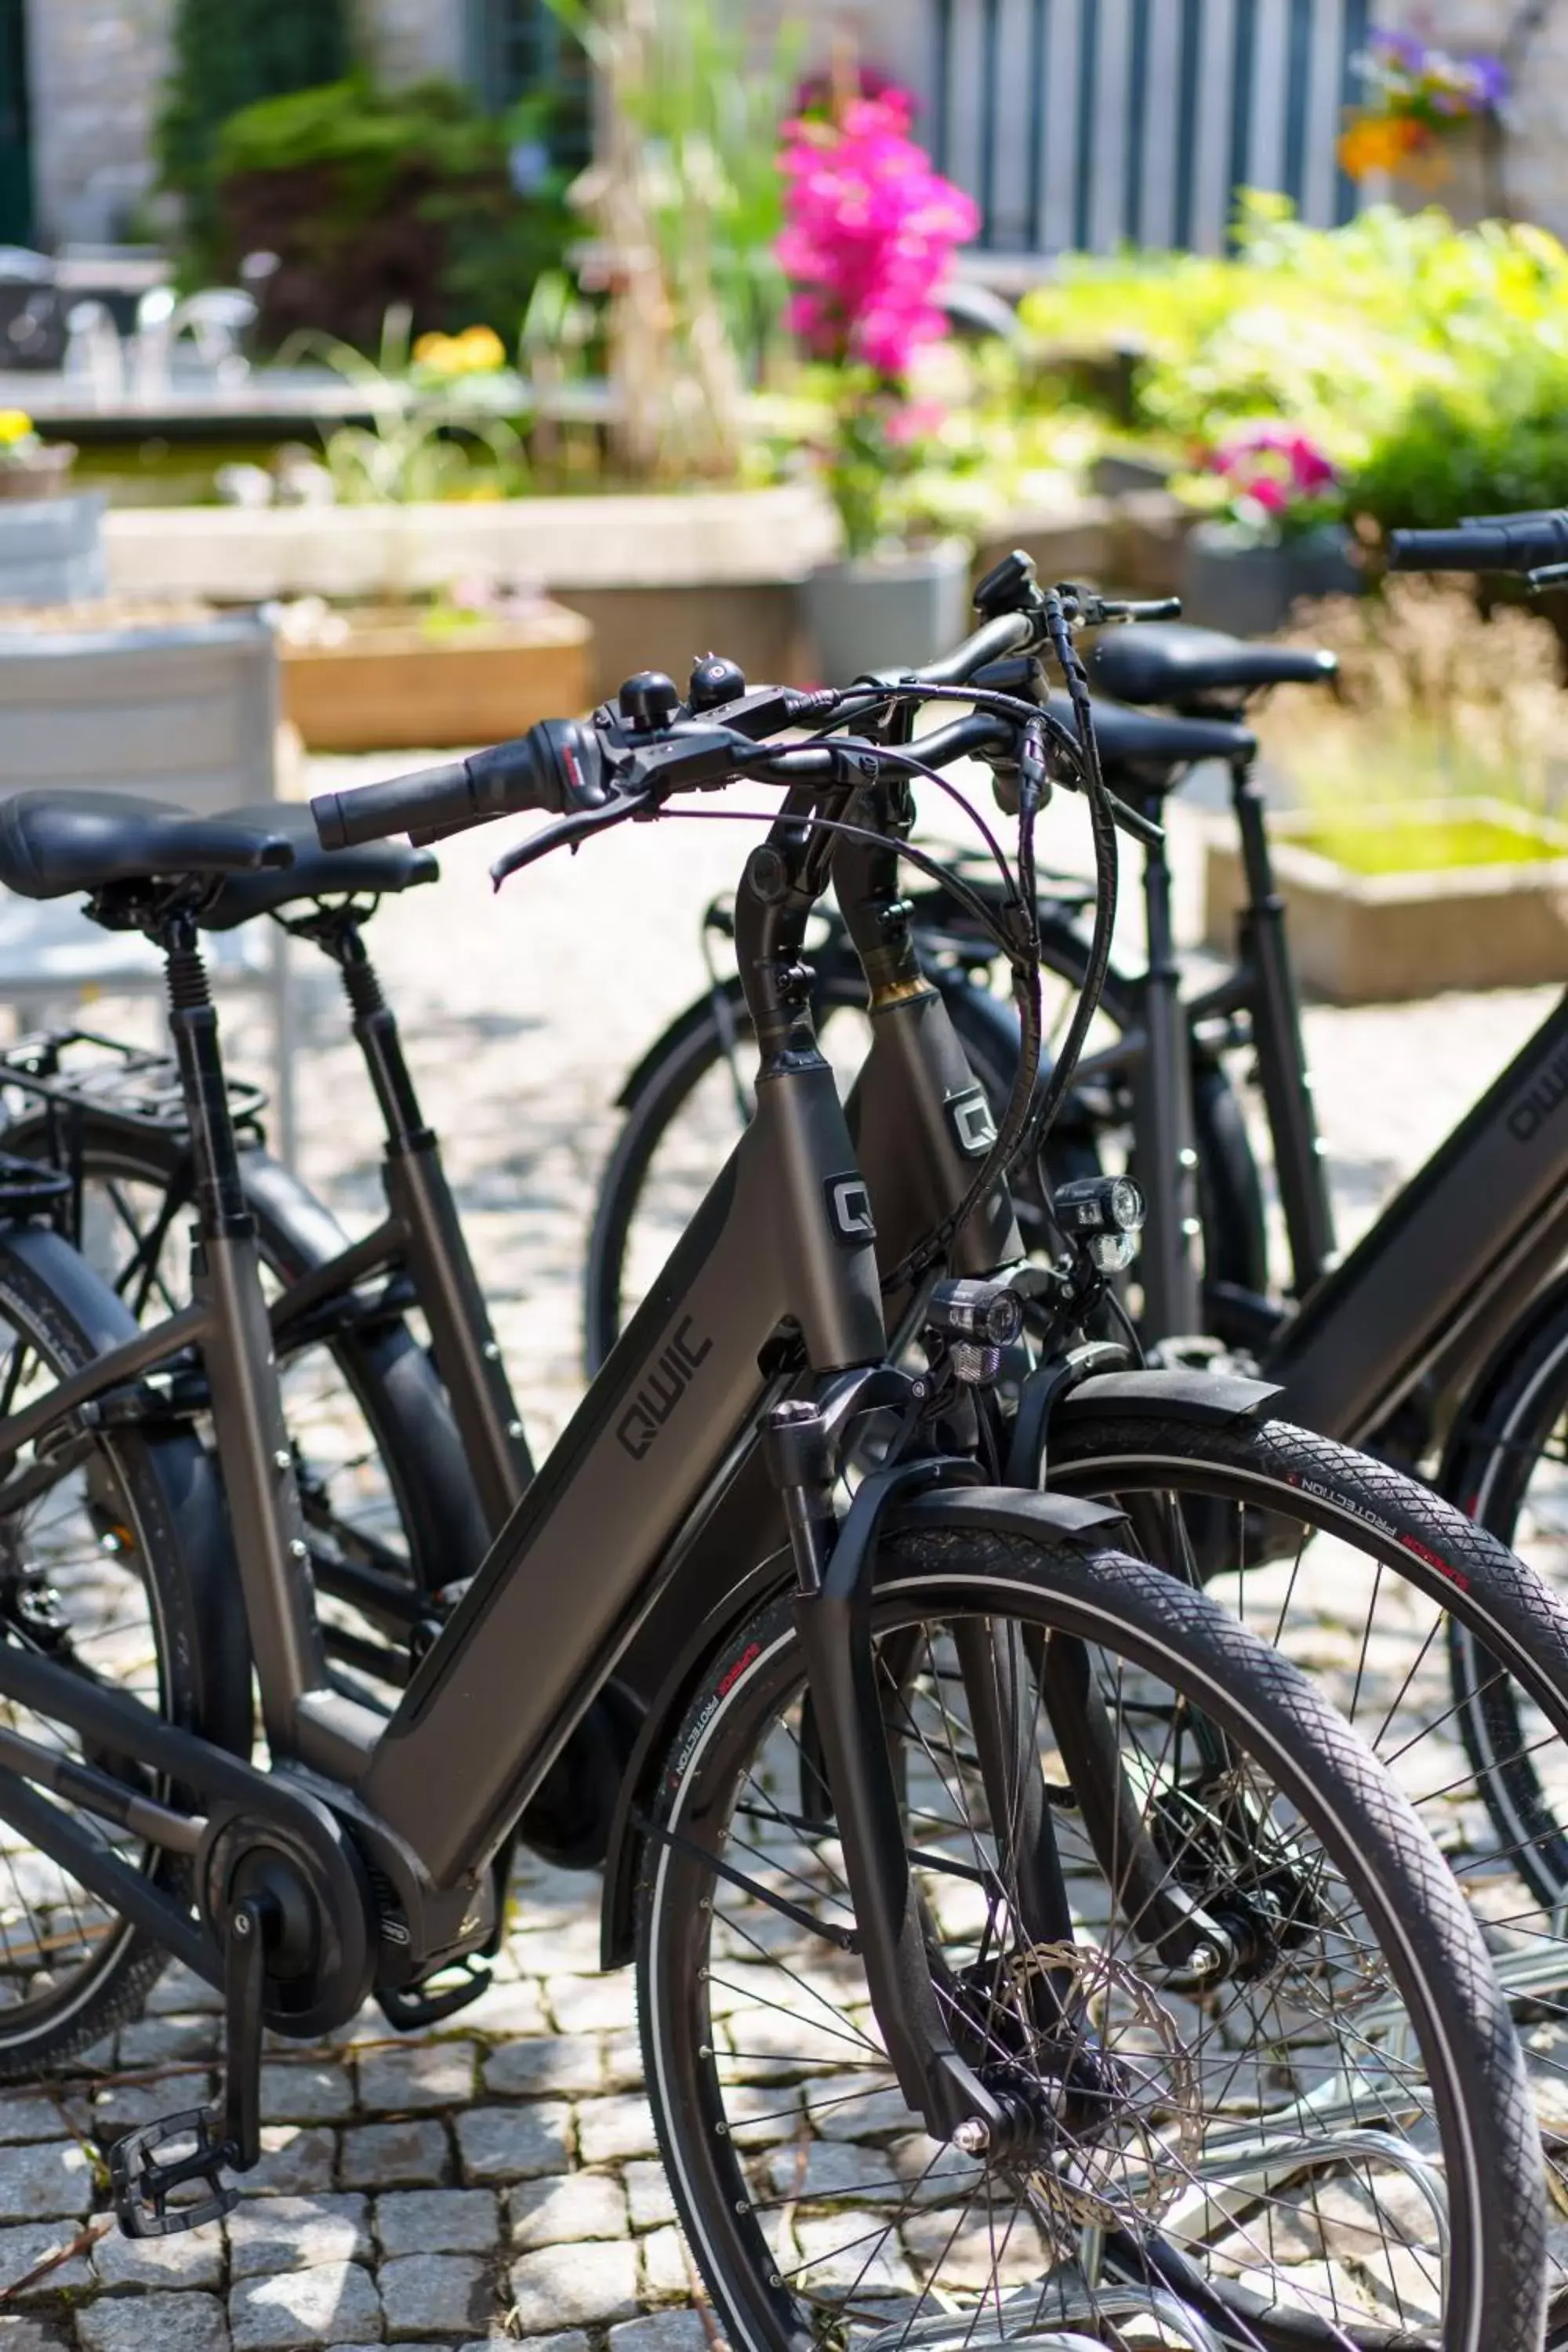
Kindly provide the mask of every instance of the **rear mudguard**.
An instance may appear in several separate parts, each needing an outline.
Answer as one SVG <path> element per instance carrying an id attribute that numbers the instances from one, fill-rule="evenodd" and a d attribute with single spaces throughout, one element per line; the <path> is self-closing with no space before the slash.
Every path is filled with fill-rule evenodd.
<path id="1" fill-rule="evenodd" d="M 634 1956 L 636 1890 L 645 1838 L 644 1821 L 653 1804 L 667 1754 L 706 1675 L 730 1646 L 731 1639 L 761 1607 L 795 1586 L 793 1564 L 785 1552 L 763 1562 L 698 1626 L 647 1711 L 622 1786 L 606 1857 L 601 1929 L 601 1966 L 607 1970 L 627 1965 Z M 868 1552 L 879 1535 L 923 1528 L 976 1534 L 1011 1532 L 1098 1548 L 1114 1538 L 1121 1518 L 1104 1506 L 1073 1497 L 973 1484 L 941 1486 L 915 1495 L 891 1490 L 875 1523 L 863 1515 L 854 1533 L 858 1548 Z M 979 1480 L 978 1466 L 967 1463 L 952 1465 L 954 1474 Z"/>

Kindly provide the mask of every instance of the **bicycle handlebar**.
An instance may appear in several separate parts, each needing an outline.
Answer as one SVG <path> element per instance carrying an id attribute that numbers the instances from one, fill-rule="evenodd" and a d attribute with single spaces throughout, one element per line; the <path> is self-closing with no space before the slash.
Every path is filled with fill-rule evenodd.
<path id="1" fill-rule="evenodd" d="M 1396 571 L 1503 572 L 1527 573 L 1568 561 L 1568 508 L 1484 519 L 1450 530 L 1411 530 L 1392 531 L 1388 540 L 1388 568 Z"/>
<path id="2" fill-rule="evenodd" d="M 424 842 L 502 815 L 537 811 L 557 814 L 593 806 L 603 794 L 598 782 L 598 749 L 591 730 L 573 721 L 551 720 L 538 725 L 522 737 L 480 751 L 460 761 L 424 770 L 345 793 L 319 795 L 310 803 L 321 843 L 329 849 L 351 846 L 404 833 Z"/>

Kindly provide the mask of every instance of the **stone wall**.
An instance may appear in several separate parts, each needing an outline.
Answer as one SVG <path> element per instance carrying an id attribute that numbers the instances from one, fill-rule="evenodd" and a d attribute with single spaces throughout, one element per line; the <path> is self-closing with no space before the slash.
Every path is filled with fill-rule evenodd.
<path id="1" fill-rule="evenodd" d="M 168 61 L 169 0 L 27 0 L 26 21 L 32 114 L 37 231 L 41 240 L 100 241 L 121 233 L 125 216 L 152 184 L 151 140 Z"/>
<path id="2" fill-rule="evenodd" d="M 1500 52 L 1527 13 L 1542 18 L 1530 36 L 1507 115 L 1501 176 L 1509 207 L 1517 216 L 1536 219 L 1568 238 L 1568 0 L 1547 0 L 1542 9 L 1526 11 L 1520 0 L 1387 0 L 1379 11 L 1380 21 L 1440 41 L 1458 51 Z"/>
<path id="3" fill-rule="evenodd" d="M 127 215 L 152 185 L 153 130 L 168 65 L 174 0 L 26 0 L 37 232 L 39 241 L 105 241 L 122 235 Z M 411 80 L 432 73 L 458 78 L 465 68 L 465 0 L 359 0 L 365 35 L 378 68 L 390 80 Z"/>

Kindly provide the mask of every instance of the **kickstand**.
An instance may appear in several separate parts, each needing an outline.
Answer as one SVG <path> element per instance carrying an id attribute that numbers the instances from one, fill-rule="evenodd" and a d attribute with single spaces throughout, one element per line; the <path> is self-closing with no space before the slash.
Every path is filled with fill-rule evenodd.
<path id="1" fill-rule="evenodd" d="M 226 1959 L 226 2068 L 222 2105 L 168 2116 L 121 2138 L 111 2152 L 110 2168 L 114 2206 L 121 2230 L 132 2238 L 159 2237 L 196 2229 L 233 2210 L 240 2191 L 223 2179 L 223 2171 L 245 2171 L 255 2166 L 260 2155 L 259 2081 L 268 1933 L 278 1909 L 271 1897 L 252 1895 L 242 1900 L 231 1916 Z M 171 2206 L 172 2196 L 204 2184 L 207 2193 Z M 160 2152 L 188 2142 L 184 2153 L 167 2156 Z"/>

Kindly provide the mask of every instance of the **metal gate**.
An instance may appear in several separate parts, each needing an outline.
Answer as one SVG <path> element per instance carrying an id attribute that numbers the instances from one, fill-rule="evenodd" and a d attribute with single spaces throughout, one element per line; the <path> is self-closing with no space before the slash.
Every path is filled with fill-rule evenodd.
<path id="1" fill-rule="evenodd" d="M 32 197 L 28 99 L 26 65 L 24 0 L 0 0 L 0 244 L 27 245 L 32 233 Z"/>
<path id="2" fill-rule="evenodd" d="M 1370 0 L 934 0 L 932 142 L 939 165 L 975 197 L 984 214 L 981 247 L 999 255 L 1112 249 L 1125 242 L 1215 252 L 1224 247 L 1238 187 L 1286 191 L 1307 220 L 1324 226 L 1351 216 L 1355 193 L 1338 170 L 1335 151 L 1343 109 L 1359 92 L 1355 64 L 1369 30 Z"/>

